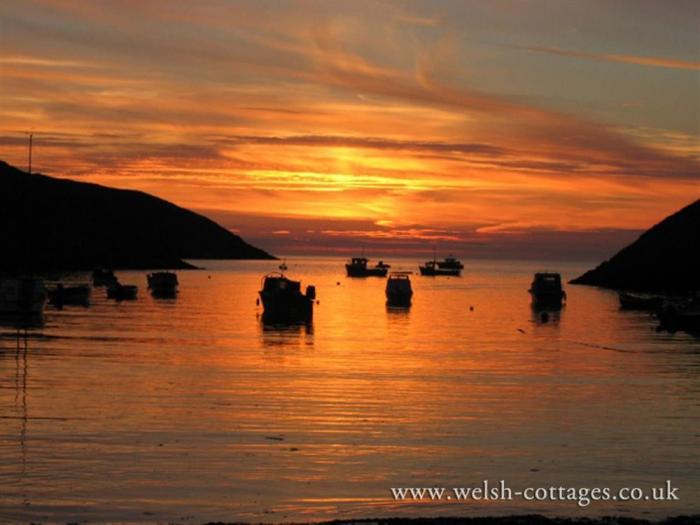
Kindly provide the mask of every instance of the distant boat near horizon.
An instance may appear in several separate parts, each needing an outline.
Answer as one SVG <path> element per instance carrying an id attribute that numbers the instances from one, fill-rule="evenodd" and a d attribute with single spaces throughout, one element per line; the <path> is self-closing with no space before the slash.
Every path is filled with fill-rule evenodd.
<path id="1" fill-rule="evenodd" d="M 108 268 L 101 267 L 99 268 L 95 268 L 92 273 L 93 286 L 98 287 L 109 286 L 115 284 L 117 280 L 112 270 Z"/>
<path id="2" fill-rule="evenodd" d="M 89 284 L 81 283 L 69 285 L 63 283 L 59 283 L 48 289 L 49 302 L 54 306 L 60 308 L 67 305 L 74 306 L 89 306 L 91 293 L 91 288 Z"/>
<path id="3" fill-rule="evenodd" d="M 174 272 L 167 272 L 166 271 L 149 273 L 147 276 L 148 289 L 150 290 L 152 296 L 156 298 L 171 298 L 177 296 L 179 283 L 177 276 Z"/>
<path id="4" fill-rule="evenodd" d="M 373 267 L 368 266 L 369 260 L 364 257 L 354 257 L 345 265 L 348 278 L 349 277 L 367 277 L 371 276 L 382 277 L 386 277 L 388 270 L 391 266 L 385 263 L 381 260 Z"/>
<path id="5" fill-rule="evenodd" d="M 450 255 L 441 261 L 437 261 L 437 264 L 440 269 L 457 269 L 462 270 L 464 267 L 463 263 L 452 255 Z"/>
<path id="6" fill-rule="evenodd" d="M 115 283 L 107 287 L 107 297 L 119 301 L 128 300 L 132 301 L 137 299 L 138 287 L 139 286 L 127 284 L 122 284 L 117 281 Z"/>
<path id="7" fill-rule="evenodd" d="M 424 265 L 419 266 L 419 270 L 421 275 L 426 276 L 461 276 L 461 269 L 459 268 L 440 267 L 440 263 L 436 260 L 432 260 L 430 261 L 426 261 Z"/>

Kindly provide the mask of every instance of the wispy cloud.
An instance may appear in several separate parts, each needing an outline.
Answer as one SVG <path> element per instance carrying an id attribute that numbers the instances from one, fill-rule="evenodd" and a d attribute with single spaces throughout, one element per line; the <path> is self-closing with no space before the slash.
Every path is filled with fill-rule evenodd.
<path id="1" fill-rule="evenodd" d="M 626 54 L 602 53 L 595 53 L 576 51 L 549 47 L 531 46 L 512 46 L 518 49 L 530 51 L 592 60 L 623 63 L 644 66 L 691 70 L 700 70 L 700 62 L 696 61 L 689 61 L 663 57 L 630 55 Z"/>

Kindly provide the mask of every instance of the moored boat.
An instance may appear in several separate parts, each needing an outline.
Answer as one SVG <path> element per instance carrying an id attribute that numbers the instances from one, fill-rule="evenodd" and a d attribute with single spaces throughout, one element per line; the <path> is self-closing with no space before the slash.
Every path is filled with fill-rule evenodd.
<path id="1" fill-rule="evenodd" d="M 420 274 L 424 276 L 461 276 L 461 268 L 441 268 L 436 260 L 431 261 L 427 261 L 423 266 L 419 266 Z"/>
<path id="2" fill-rule="evenodd" d="M 673 332 L 680 330 L 696 334 L 700 334 L 700 296 L 682 301 L 666 301 L 657 314 L 660 322 L 659 329 L 666 330 Z"/>
<path id="3" fill-rule="evenodd" d="M 390 265 L 386 264 L 382 261 L 380 261 L 373 267 L 369 267 L 369 260 L 364 257 L 354 257 L 345 265 L 347 274 L 350 277 L 367 277 L 371 276 L 384 277 L 387 275 Z"/>
<path id="4" fill-rule="evenodd" d="M 464 268 L 464 264 L 453 256 L 451 255 L 447 257 L 442 261 L 437 261 L 437 264 L 440 269 L 458 269 L 460 270 Z"/>
<path id="5" fill-rule="evenodd" d="M 540 272 L 535 274 L 529 291 L 532 297 L 532 306 L 544 308 L 550 307 L 553 308 L 561 308 L 563 302 L 566 298 L 566 294 L 562 287 L 560 274 L 551 272 Z"/>
<path id="6" fill-rule="evenodd" d="M 664 297 L 658 296 L 619 291 L 619 300 L 621 309 L 634 310 L 644 310 L 655 311 L 662 307 L 664 303 Z"/>
<path id="7" fill-rule="evenodd" d="M 96 268 L 92 274 L 93 282 L 93 286 L 98 287 L 115 285 L 114 284 L 118 281 L 112 270 L 107 268 Z"/>
<path id="8" fill-rule="evenodd" d="M 147 275 L 148 288 L 154 297 L 172 297 L 177 294 L 179 282 L 176 274 L 172 272 L 155 272 Z"/>
<path id="9" fill-rule="evenodd" d="M 66 305 L 88 306 L 90 301 L 91 289 L 88 284 L 84 284 L 66 285 L 62 283 L 58 284 L 48 289 L 49 302 L 53 305 L 59 307 Z"/>
<path id="10" fill-rule="evenodd" d="M 20 277 L 16 278 L 0 278 L 0 313 L 19 314 L 37 314 L 43 311 L 47 298 L 47 294 L 43 279 L 32 277 Z"/>
<path id="11" fill-rule="evenodd" d="M 411 305 L 413 292 L 409 276 L 411 272 L 392 272 L 389 276 L 385 289 L 385 293 L 387 301 L 387 305 L 392 306 L 406 307 Z"/>
<path id="12" fill-rule="evenodd" d="M 315 286 L 311 285 L 307 286 L 305 293 L 301 293 L 301 281 L 295 281 L 288 278 L 282 272 L 274 272 L 266 275 L 263 279 L 262 288 L 259 292 L 260 300 L 263 306 L 263 320 L 274 322 L 284 322 L 311 321 L 313 314 L 313 306 L 316 299 L 316 293 Z M 286 269 L 286 265 L 280 265 L 281 270 Z"/>
<path id="13" fill-rule="evenodd" d="M 117 281 L 117 282 L 107 287 L 107 297 L 118 301 L 127 300 L 136 300 L 137 298 L 138 287 L 135 285 L 122 284 Z"/>

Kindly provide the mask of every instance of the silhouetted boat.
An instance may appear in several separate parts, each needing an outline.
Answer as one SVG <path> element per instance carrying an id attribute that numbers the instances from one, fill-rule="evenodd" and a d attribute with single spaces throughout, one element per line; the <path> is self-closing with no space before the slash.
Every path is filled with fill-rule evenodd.
<path id="1" fill-rule="evenodd" d="M 57 285 L 49 289 L 48 292 L 49 302 L 53 305 L 59 307 L 66 305 L 88 306 L 90 301 L 91 289 L 88 284 L 80 284 L 69 286 L 67 286 L 62 283 L 58 283 Z"/>
<path id="2" fill-rule="evenodd" d="M 313 305 L 316 298 L 316 291 L 313 285 L 308 285 L 304 295 L 301 291 L 301 282 L 288 279 L 282 272 L 287 268 L 283 263 L 280 267 L 281 272 L 276 272 L 268 274 L 264 277 L 262 287 L 259 294 L 264 309 L 263 316 L 265 320 L 286 322 L 303 321 L 310 321 L 313 316 Z"/>
<path id="3" fill-rule="evenodd" d="M 533 281 L 529 290 L 532 297 L 532 302 L 533 306 L 542 308 L 551 307 L 560 308 L 567 295 L 562 288 L 561 281 L 561 277 L 559 273 L 540 272 L 542 273 L 535 273 Z"/>
<path id="4" fill-rule="evenodd" d="M 660 296 L 656 296 L 645 294 L 639 294 L 627 292 L 619 292 L 619 300 L 621 309 L 636 310 L 644 310 L 655 311 L 661 308 L 664 303 L 664 298 Z"/>
<path id="5" fill-rule="evenodd" d="M 437 264 L 440 269 L 458 269 L 460 270 L 464 268 L 464 265 L 459 260 L 452 256 L 448 256 L 442 261 L 437 261 Z"/>
<path id="6" fill-rule="evenodd" d="M 700 334 L 700 297 L 696 297 L 691 299 L 683 301 L 666 301 L 657 314 L 660 321 L 659 328 L 673 332 L 680 330 L 686 331 L 695 334 Z"/>
<path id="7" fill-rule="evenodd" d="M 43 311 L 47 298 L 47 294 L 43 279 L 30 277 L 22 277 L 18 278 L 0 278 L 0 313 L 19 314 L 37 314 Z"/>
<path id="8" fill-rule="evenodd" d="M 118 281 L 114 274 L 112 270 L 105 268 L 97 268 L 92 272 L 93 284 L 96 287 L 108 286 L 113 285 Z"/>
<path id="9" fill-rule="evenodd" d="M 435 260 L 427 261 L 423 266 L 419 266 L 420 274 L 424 276 L 461 276 L 461 269 L 457 268 L 440 268 L 439 263 Z"/>
<path id="10" fill-rule="evenodd" d="M 370 276 L 385 277 L 391 265 L 385 264 L 382 260 L 373 267 L 368 267 L 368 259 L 364 257 L 357 257 L 350 259 L 352 260 L 345 265 L 348 277 L 366 277 Z"/>
<path id="11" fill-rule="evenodd" d="M 392 272 L 389 276 L 385 290 L 385 292 L 388 306 L 410 306 L 412 299 L 413 293 L 409 276 L 411 272 Z"/>
<path id="12" fill-rule="evenodd" d="M 123 285 L 117 281 L 113 284 L 107 287 L 107 297 L 118 301 L 127 300 L 135 300 L 137 297 L 138 287 L 135 285 Z"/>
<path id="13" fill-rule="evenodd" d="M 147 275 L 147 279 L 148 287 L 154 297 L 172 297 L 176 295 L 178 291 L 178 279 L 176 274 L 172 272 L 155 272 Z"/>

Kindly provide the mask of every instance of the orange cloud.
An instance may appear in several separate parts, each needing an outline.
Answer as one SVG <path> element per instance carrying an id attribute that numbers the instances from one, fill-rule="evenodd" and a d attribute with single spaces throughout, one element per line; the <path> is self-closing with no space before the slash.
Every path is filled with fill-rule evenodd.
<path id="1" fill-rule="evenodd" d="M 533 46 L 513 46 L 516 48 L 536 52 L 593 60 L 623 63 L 637 65 L 666 68 L 693 70 L 700 70 L 700 62 L 694 61 L 687 61 L 669 58 L 605 53 L 591 53 L 547 47 Z"/>

